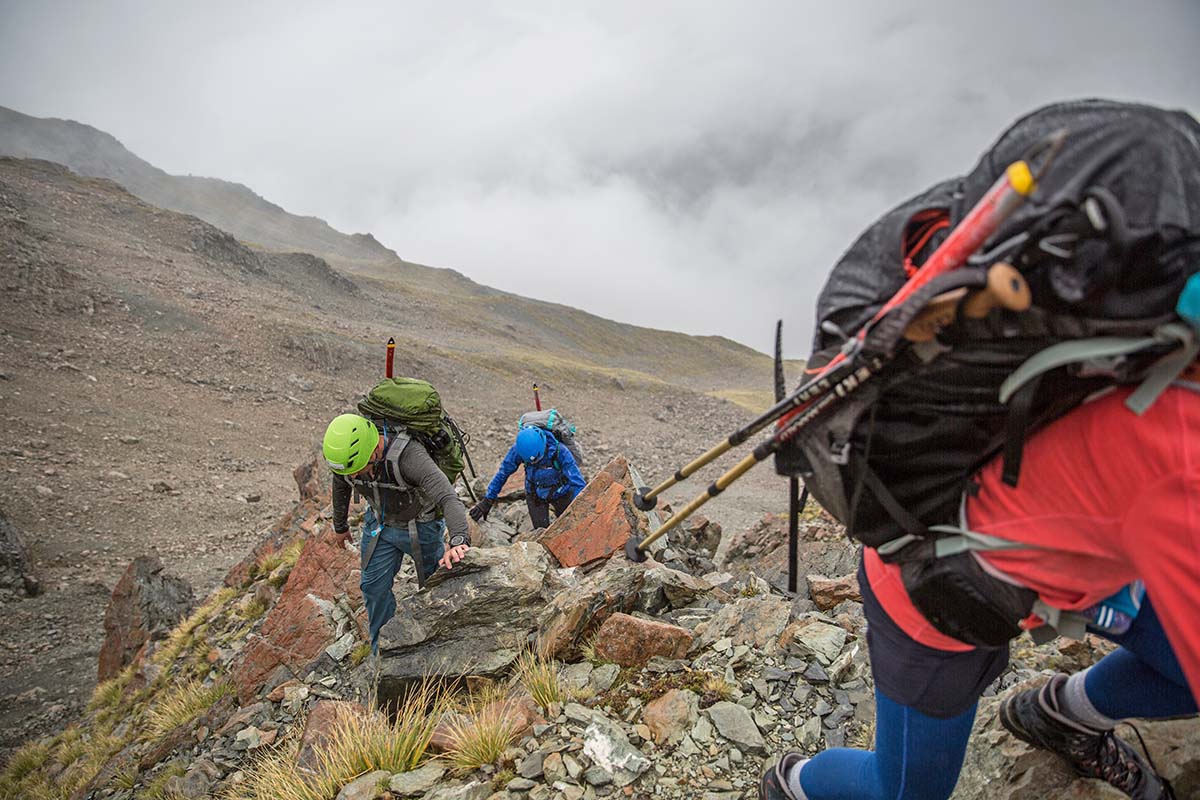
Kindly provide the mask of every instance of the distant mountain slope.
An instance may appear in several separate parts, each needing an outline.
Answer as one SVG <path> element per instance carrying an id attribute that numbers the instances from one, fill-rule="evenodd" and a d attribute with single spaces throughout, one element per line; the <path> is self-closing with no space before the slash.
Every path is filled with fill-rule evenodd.
<path id="1" fill-rule="evenodd" d="M 310 253 L 358 278 L 367 292 L 412 297 L 399 314 L 395 305 L 377 309 L 383 320 L 393 316 L 409 330 L 423 330 L 431 343 L 474 353 L 483 365 L 520 362 L 532 376 L 577 368 L 639 372 L 702 391 L 759 390 L 770 387 L 770 360 L 761 353 L 722 337 L 700 337 L 618 323 L 563 305 L 525 298 L 483 286 L 452 270 L 407 263 L 368 234 L 343 234 L 318 218 L 293 215 L 244 186 L 217 179 L 171 175 L 136 156 L 111 135 L 82 123 L 57 119 L 39 119 L 0 106 L 0 155 L 47 160 L 65 165 L 80 175 L 111 179 L 151 205 L 196 216 L 253 247 L 274 251 Z"/>
<path id="2" fill-rule="evenodd" d="M 192 214 L 251 243 L 273 250 L 301 250 L 336 260 L 389 263 L 401 260 L 368 234 L 347 235 L 337 231 L 318 218 L 293 215 L 240 184 L 212 178 L 170 175 L 133 154 L 111 135 L 90 126 L 69 120 L 35 118 L 0 106 L 0 155 L 48 160 L 63 164 L 83 176 L 111 178 L 145 201 L 162 208 Z"/>

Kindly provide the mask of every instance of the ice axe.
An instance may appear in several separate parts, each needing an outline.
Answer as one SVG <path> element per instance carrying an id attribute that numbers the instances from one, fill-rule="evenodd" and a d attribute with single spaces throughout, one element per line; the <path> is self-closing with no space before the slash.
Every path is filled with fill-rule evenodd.
<path id="1" fill-rule="evenodd" d="M 393 377 L 393 371 L 395 344 L 394 337 L 389 337 L 386 348 L 385 371 L 385 377 L 389 379 Z"/>
<path id="2" fill-rule="evenodd" d="M 542 410 L 541 404 L 540 402 L 539 387 L 537 383 L 533 383 L 533 394 L 535 402 L 535 410 L 539 412 Z"/>
<path id="3" fill-rule="evenodd" d="M 915 274 L 899 290 L 818 374 L 803 383 L 794 393 L 684 467 L 654 489 L 640 488 L 634 495 L 634 504 L 643 511 L 654 508 L 661 493 L 776 421 L 777 432 L 710 485 L 706 490 L 640 543 L 631 538 L 625 547 L 628 558 L 640 562 L 651 544 L 733 483 L 759 462 L 772 455 L 841 398 L 857 390 L 894 359 L 899 343 L 921 341 L 931 327 L 934 332 L 960 312 L 984 315 L 997 305 L 1019 312 L 1029 307 L 1029 289 L 1020 273 L 1006 264 L 997 264 L 986 270 L 963 269 L 970 257 L 986 243 L 1034 190 L 1062 145 L 1066 132 L 1059 130 L 1029 150 L 1025 158 L 1010 165 Z M 983 299 L 950 297 L 948 293 L 973 290 L 987 296 Z M 917 315 L 933 303 L 941 313 L 933 321 Z"/>

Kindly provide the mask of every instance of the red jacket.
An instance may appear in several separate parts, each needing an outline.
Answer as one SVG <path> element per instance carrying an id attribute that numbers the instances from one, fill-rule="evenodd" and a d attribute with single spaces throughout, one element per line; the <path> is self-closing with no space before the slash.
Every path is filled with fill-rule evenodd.
<path id="1" fill-rule="evenodd" d="M 1131 390 L 1119 390 L 1085 404 L 1027 440 L 1019 483 L 1015 489 L 1002 483 L 1000 458 L 988 465 L 977 477 L 982 490 L 966 502 L 968 528 L 1010 540 L 1037 544 L 1044 549 L 991 552 L 982 557 L 1015 581 L 1038 592 L 1051 607 L 1081 611 L 1139 578 L 1143 580 L 1195 697 L 1200 698 L 1200 390 L 1200 376 L 1194 366 L 1187 382 L 1170 388 L 1139 418 L 1122 404 Z M 865 563 L 870 585 L 891 618 L 916 641 L 938 649 L 960 651 L 972 648 L 933 629 L 911 603 L 900 580 L 899 567 L 883 563 L 873 549 L 865 551 Z"/>

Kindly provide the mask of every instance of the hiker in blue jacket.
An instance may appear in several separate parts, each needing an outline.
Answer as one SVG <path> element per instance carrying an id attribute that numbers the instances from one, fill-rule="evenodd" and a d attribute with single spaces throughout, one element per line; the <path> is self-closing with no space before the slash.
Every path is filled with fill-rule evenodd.
<path id="1" fill-rule="evenodd" d="M 486 496 L 470 510 L 471 517 L 478 521 L 486 518 L 507 480 L 520 466 L 524 465 L 526 502 L 534 527 L 545 528 L 549 526 L 549 513 L 552 506 L 556 516 L 561 515 L 573 499 L 585 487 L 585 481 L 571 452 L 549 432 L 539 427 L 530 426 L 522 429 L 487 488 Z"/>

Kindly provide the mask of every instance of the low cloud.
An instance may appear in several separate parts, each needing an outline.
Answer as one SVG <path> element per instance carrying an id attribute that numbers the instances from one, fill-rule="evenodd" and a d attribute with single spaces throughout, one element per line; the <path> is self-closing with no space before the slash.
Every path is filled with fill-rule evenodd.
<path id="1" fill-rule="evenodd" d="M 730 337 L 767 350 L 775 318 L 784 318 L 791 355 L 806 355 L 815 296 L 836 257 L 878 213 L 941 177 L 965 171 L 1010 120 L 1041 103 L 1083 95 L 1133 99 L 1198 110 L 1200 8 L 1191 2 L 1124 4 L 1015 2 L 977 8 L 960 3 L 750 4 L 712 8 L 689 3 L 513 4 L 390 3 L 299 7 L 291 3 L 139 4 L 0 4 L 0 102 L 27 113 L 78 119 L 111 132 L 142 157 L 172 172 L 211 175 L 245 183 L 293 212 L 321 216 L 344 231 L 371 231 L 406 259 L 460 270 L 480 282 L 638 324 Z"/>

